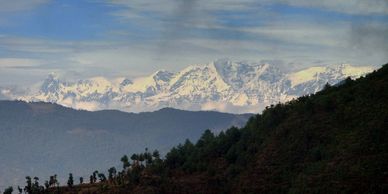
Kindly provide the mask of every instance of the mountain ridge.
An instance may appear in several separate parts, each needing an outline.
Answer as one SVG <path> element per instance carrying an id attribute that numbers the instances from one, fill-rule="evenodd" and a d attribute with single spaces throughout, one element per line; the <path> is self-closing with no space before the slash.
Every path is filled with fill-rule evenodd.
<path id="1" fill-rule="evenodd" d="M 2 95 L 14 99 L 29 101 L 37 101 L 54 102 L 62 105 L 79 109 L 93 110 L 108 109 L 117 109 L 129 112 L 140 112 L 157 110 L 164 107 L 171 107 L 189 110 L 215 110 L 223 112 L 239 113 L 250 112 L 259 112 L 267 106 L 280 102 L 285 102 L 297 97 L 314 93 L 322 89 L 326 83 L 335 84 L 348 77 L 357 78 L 370 72 L 375 68 L 368 66 L 357 67 L 347 64 L 312 67 L 292 72 L 283 72 L 274 65 L 242 62 L 235 62 L 224 60 L 220 60 L 206 64 L 191 65 L 176 73 L 160 70 L 148 76 L 131 79 L 125 77 L 109 79 L 102 77 L 94 77 L 73 82 L 64 81 L 53 75 L 49 75 L 43 82 L 37 90 L 27 92 L 23 95 L 2 91 Z"/>

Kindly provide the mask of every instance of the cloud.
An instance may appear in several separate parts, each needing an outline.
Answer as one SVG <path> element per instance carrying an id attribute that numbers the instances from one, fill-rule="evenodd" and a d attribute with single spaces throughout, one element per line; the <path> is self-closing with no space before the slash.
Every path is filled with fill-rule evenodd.
<path id="1" fill-rule="evenodd" d="M 185 5 L 191 4 L 191 10 L 197 9 L 202 13 L 215 13 L 221 11 L 233 11 L 235 12 L 251 10 L 256 10 L 262 7 L 274 5 L 286 5 L 296 7 L 316 8 L 331 11 L 348 14 L 359 15 L 369 15 L 373 14 L 388 15 L 388 1 L 384 0 L 340 0 L 342 1 L 334 0 L 317 1 L 305 0 L 242 0 L 238 1 L 232 0 L 214 0 L 210 1 L 206 0 L 160 0 L 156 2 L 155 1 L 133 0 L 108 0 L 107 2 L 111 4 L 124 6 L 128 11 L 121 10 L 118 15 L 123 17 L 134 18 L 142 17 L 142 14 L 147 13 L 153 13 L 165 15 L 174 15 L 174 11 L 178 9 L 184 10 Z"/>
<path id="2" fill-rule="evenodd" d="M 357 15 L 374 15 L 372 14 L 388 15 L 388 1 L 384 0 L 341 0 L 342 1 L 334 0 L 315 1 L 309 0 L 279 0 L 278 2 L 287 4 L 291 6 L 309 7 L 316 8 L 333 11 L 337 12 L 342 13 Z"/>
<path id="3" fill-rule="evenodd" d="M 388 26 L 384 25 L 380 23 L 368 22 L 368 23 L 360 25 L 361 24 L 356 24 L 352 25 L 350 36 L 349 46 L 358 49 L 360 49 L 365 52 L 368 52 L 368 50 L 371 52 L 379 52 L 388 53 Z M 371 51 L 370 48 L 375 48 Z M 368 54 L 372 54 L 370 53 L 365 53 Z"/>
<path id="4" fill-rule="evenodd" d="M 86 110 L 92 111 L 100 109 L 100 107 L 99 109 L 100 104 L 96 102 L 79 102 L 77 103 L 73 106 L 77 109 Z"/>
<path id="5" fill-rule="evenodd" d="M 351 31 L 347 39 L 347 44 L 348 43 L 347 47 L 352 49 L 355 52 L 353 57 L 358 58 L 365 58 L 369 59 L 373 63 L 378 63 L 382 64 L 388 62 L 388 26 L 377 22 L 369 21 L 365 24 L 352 24 Z"/>
<path id="6" fill-rule="evenodd" d="M 102 108 L 100 103 L 96 102 L 89 102 L 77 101 L 70 97 L 69 97 L 57 102 L 67 107 L 72 107 L 76 109 L 83 110 L 92 111 L 99 110 Z"/>
<path id="7" fill-rule="evenodd" d="M 264 37 L 269 40 L 272 40 L 299 45 L 313 45 L 326 47 L 334 47 L 339 46 L 343 43 L 343 39 L 349 32 L 346 27 L 347 23 L 337 23 L 328 25 L 324 25 L 315 23 L 297 22 L 291 23 L 279 23 L 273 22 L 264 26 L 258 27 L 249 28 L 245 28 L 237 29 L 243 32 L 250 33 L 259 36 Z"/>
<path id="8" fill-rule="evenodd" d="M 217 111 L 233 113 L 237 114 L 248 113 L 257 113 L 262 110 L 267 106 L 270 104 L 249 105 L 242 106 L 234 105 L 230 103 L 222 102 L 207 102 L 201 105 L 201 110 L 210 111 Z"/>
<path id="9" fill-rule="evenodd" d="M 272 1 L 266 0 L 245 0 L 236 2 L 232 0 L 214 0 L 210 1 L 200 0 L 162 0 L 157 3 L 152 1 L 130 0 L 114 0 L 106 2 L 116 5 L 120 5 L 121 9 L 115 13 L 118 18 L 126 19 L 131 23 L 137 23 L 143 27 L 151 29 L 153 36 L 146 42 L 157 49 L 150 47 L 148 54 L 157 59 L 165 59 L 167 55 L 175 60 L 182 57 L 191 58 L 190 54 L 198 58 L 209 58 L 210 54 L 214 58 L 236 58 L 241 61 L 245 57 L 250 59 L 286 60 L 293 63 L 320 61 L 327 63 L 334 62 L 349 62 L 361 64 L 370 61 L 378 63 L 384 60 L 384 56 L 376 56 L 374 61 L 371 57 L 361 58 L 354 57 L 355 50 L 349 47 L 351 41 L 349 37 L 353 32 L 353 22 L 358 23 L 357 18 L 322 18 L 327 16 L 313 14 L 311 18 L 301 13 L 289 14 L 274 10 L 271 6 L 283 5 L 295 8 L 317 9 L 329 12 L 337 12 L 351 17 L 355 15 L 368 19 L 369 15 L 388 15 L 388 1 L 384 0 L 360 1 L 362 0 L 324 1 L 296 0 L 276 0 Z M 386 25 L 386 22 L 380 22 L 380 25 Z M 369 43 L 367 49 L 374 46 Z"/>
<path id="10" fill-rule="evenodd" d="M 0 58 L 0 68 L 14 68 L 25 67 L 25 68 L 37 66 L 38 65 L 42 63 L 38 60 L 25 58 Z"/>

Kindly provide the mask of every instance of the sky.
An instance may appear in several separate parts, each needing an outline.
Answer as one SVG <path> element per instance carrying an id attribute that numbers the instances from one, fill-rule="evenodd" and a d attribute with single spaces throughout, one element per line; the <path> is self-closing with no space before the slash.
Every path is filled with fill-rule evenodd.
<path id="1" fill-rule="evenodd" d="M 380 65 L 388 62 L 388 0 L 238 0 L 65 0 L 0 0 L 0 85 L 27 85 L 43 79 L 49 74 L 53 72 L 69 79 L 79 79 L 96 76 L 115 77 L 135 77 L 147 75 L 157 70 L 163 69 L 176 72 L 191 64 L 207 63 L 219 59 L 227 59 L 238 61 L 268 62 L 287 70 L 311 66 L 346 63 L 357 65 Z"/>

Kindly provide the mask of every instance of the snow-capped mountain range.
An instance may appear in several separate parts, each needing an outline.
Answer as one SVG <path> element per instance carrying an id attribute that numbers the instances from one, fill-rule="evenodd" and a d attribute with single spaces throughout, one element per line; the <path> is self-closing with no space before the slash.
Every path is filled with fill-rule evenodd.
<path id="1" fill-rule="evenodd" d="M 326 83 L 335 84 L 348 77 L 355 78 L 359 77 L 374 70 L 371 66 L 358 67 L 347 64 L 312 67 L 294 72 L 283 72 L 274 65 L 266 64 L 227 61 L 219 60 L 208 64 L 200 65 L 191 65 L 179 72 L 174 73 L 163 70 L 156 72 L 149 76 L 132 79 L 124 78 L 109 79 L 102 77 L 97 77 L 71 82 L 62 80 L 51 74 L 43 82 L 37 90 L 28 92 L 23 95 L 12 94 L 9 90 L 3 90 L 2 95 L 14 99 L 30 101 L 39 101 L 52 102 L 79 109 L 95 110 L 106 109 L 118 109 L 131 112 L 150 111 L 166 107 L 170 107 L 189 110 L 214 110 L 237 113 L 250 112 L 259 112 L 269 105 L 290 100 L 299 96 L 316 92 L 322 89 Z"/>

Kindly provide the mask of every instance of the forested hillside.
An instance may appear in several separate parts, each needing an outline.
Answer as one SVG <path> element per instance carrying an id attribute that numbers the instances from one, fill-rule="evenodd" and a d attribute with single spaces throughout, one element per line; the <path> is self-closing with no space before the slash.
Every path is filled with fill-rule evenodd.
<path id="1" fill-rule="evenodd" d="M 324 90 L 313 95 L 301 97 L 286 104 L 280 104 L 269 107 L 261 114 L 256 115 L 249 120 L 244 128 L 231 128 L 216 135 L 207 129 L 196 143 L 187 141 L 170 150 L 165 158 L 161 158 L 157 151 L 150 150 L 121 158 L 122 169 L 111 168 L 106 175 L 96 172 L 85 178 L 84 184 L 78 185 L 78 178 L 71 179 L 67 187 L 56 187 L 55 182 L 47 185 L 48 189 L 39 192 L 55 193 L 157 193 L 175 194 L 222 193 L 244 194 L 251 193 L 388 193 L 388 65 L 384 65 L 381 69 L 355 81 L 348 79 L 335 86 L 326 86 Z M 28 190 L 32 193 L 40 191 L 32 186 Z"/>

